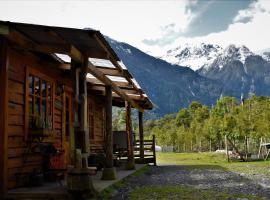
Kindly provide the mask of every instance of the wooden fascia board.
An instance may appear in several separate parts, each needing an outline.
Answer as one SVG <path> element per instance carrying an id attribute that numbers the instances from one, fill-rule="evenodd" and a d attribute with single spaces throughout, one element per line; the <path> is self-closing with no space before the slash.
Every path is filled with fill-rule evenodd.
<path id="1" fill-rule="evenodd" d="M 20 47 L 25 49 L 28 50 L 34 51 L 51 54 L 55 53 L 66 54 L 70 56 L 72 58 L 77 62 L 82 63 L 83 61 L 83 57 L 79 50 L 71 44 L 66 43 L 68 44 L 49 45 L 39 44 L 33 41 L 29 38 L 23 34 L 16 30 L 10 27 L 9 28 L 8 34 L 3 35 L 7 38 L 7 39 L 13 42 Z"/>

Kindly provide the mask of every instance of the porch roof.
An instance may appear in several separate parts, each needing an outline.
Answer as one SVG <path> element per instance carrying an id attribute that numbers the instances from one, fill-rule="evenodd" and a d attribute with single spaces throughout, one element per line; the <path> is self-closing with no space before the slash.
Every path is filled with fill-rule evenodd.
<path id="1" fill-rule="evenodd" d="M 88 56 L 88 71 L 89 75 L 87 77 L 88 85 L 88 89 L 96 91 L 103 96 L 105 93 L 105 85 L 111 85 L 113 90 L 113 100 L 117 105 L 122 106 L 125 101 L 129 101 L 132 105 L 134 107 L 140 110 L 149 109 L 153 109 L 153 104 L 130 73 L 110 46 L 102 34 L 98 31 L 91 29 L 80 29 L 60 27 L 29 24 L 4 21 L 0 21 L 0 34 L 5 36 L 10 41 L 10 45 L 16 48 L 21 48 L 26 50 L 50 55 L 55 61 L 59 62 L 59 68 L 65 70 L 69 70 L 71 59 L 82 64 L 84 56 Z"/>

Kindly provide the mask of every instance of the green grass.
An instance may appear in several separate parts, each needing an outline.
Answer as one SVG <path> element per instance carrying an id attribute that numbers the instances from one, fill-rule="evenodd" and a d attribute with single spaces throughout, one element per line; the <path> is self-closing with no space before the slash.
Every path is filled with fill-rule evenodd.
<path id="1" fill-rule="evenodd" d="M 143 167 L 132 174 L 117 182 L 103 190 L 98 196 L 97 198 L 100 199 L 105 200 L 110 198 L 111 193 L 115 190 L 117 190 L 117 189 L 125 186 L 125 183 L 128 178 L 133 177 L 139 176 L 145 173 L 150 169 L 148 165 L 147 165 Z"/>
<path id="2" fill-rule="evenodd" d="M 135 190 L 131 192 L 129 196 L 131 200 L 153 200 L 157 199 L 162 200 L 160 199 L 183 200 L 215 200 L 240 199 L 259 200 L 264 198 L 249 195 L 233 194 L 229 194 L 220 192 L 216 192 L 208 190 L 201 190 L 189 187 L 177 186 L 166 186 L 160 187 L 144 187 L 136 189 Z"/>
<path id="3" fill-rule="evenodd" d="M 215 169 L 227 171 L 231 171 L 237 173 L 241 173 L 254 175 L 262 175 L 266 177 L 270 178 L 270 161 L 259 161 L 247 162 L 235 161 L 228 163 L 225 156 L 220 154 L 212 153 L 163 153 L 157 152 L 157 165 L 166 164 L 170 164 L 186 166 L 189 170 L 198 169 Z M 207 199 L 212 200 L 241 199 L 258 200 L 263 198 L 255 196 L 238 194 L 229 194 L 225 192 L 217 192 L 209 190 L 202 190 L 190 187 L 182 186 L 170 186 L 166 185 L 161 187 L 155 186 L 149 186 L 145 187 L 137 188 L 130 193 L 129 196 L 131 200 L 149 199 L 179 199 L 194 200 Z M 124 187 L 127 180 L 127 177 L 111 186 L 105 190 L 99 195 L 99 199 L 109 199 L 112 192 L 119 188 Z M 139 176 L 143 174 L 149 170 L 149 166 L 146 166 L 130 176 Z"/>
<path id="4" fill-rule="evenodd" d="M 183 165 L 188 167 L 192 169 L 196 168 L 201 169 L 201 168 L 208 169 L 217 169 L 235 172 L 237 173 L 241 173 L 255 175 L 263 175 L 270 178 L 270 161 L 254 161 L 248 162 L 236 161 L 232 161 L 228 163 L 225 156 L 220 154 L 212 153 L 162 153 L 158 152 L 157 155 L 157 164 L 170 164 Z"/>

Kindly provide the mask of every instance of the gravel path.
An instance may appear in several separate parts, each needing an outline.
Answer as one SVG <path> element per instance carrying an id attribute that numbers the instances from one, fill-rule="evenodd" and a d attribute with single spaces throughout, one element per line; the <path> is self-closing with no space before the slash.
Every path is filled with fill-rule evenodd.
<path id="1" fill-rule="evenodd" d="M 185 186 L 189 186 L 200 189 L 210 189 L 213 191 L 217 191 L 229 193 L 244 194 L 257 195 L 265 197 L 270 200 L 270 179 L 266 179 L 261 177 L 249 175 L 248 177 L 243 174 L 238 174 L 231 172 L 221 170 L 211 169 L 195 169 L 191 167 L 187 166 L 158 166 L 149 168 L 151 169 L 144 174 L 136 177 L 132 177 L 128 178 L 124 186 L 112 192 L 110 199 L 128 199 L 128 194 L 133 190 L 140 187 L 145 186 L 175 186 L 180 185 Z"/>

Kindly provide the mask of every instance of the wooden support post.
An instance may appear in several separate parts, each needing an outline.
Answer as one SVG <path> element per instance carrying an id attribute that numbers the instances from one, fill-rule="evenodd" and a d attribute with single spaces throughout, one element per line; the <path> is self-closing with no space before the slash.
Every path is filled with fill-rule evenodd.
<path id="1" fill-rule="evenodd" d="M 76 140 L 75 142 L 76 137 L 75 136 L 76 130 L 78 130 L 79 125 L 78 112 L 79 94 L 79 70 L 78 65 L 72 58 L 71 62 L 71 66 L 73 89 L 73 111 L 74 119 L 73 126 L 70 127 L 70 134 L 69 138 L 70 146 L 70 156 L 71 164 L 74 166 L 76 166 Z"/>
<path id="2" fill-rule="evenodd" d="M 154 134 L 153 136 L 153 146 L 152 144 L 153 148 L 152 146 L 153 150 L 153 154 L 154 164 L 154 166 L 158 165 L 156 163 L 156 148 L 155 147 L 156 143 L 156 139 Z"/>
<path id="3" fill-rule="evenodd" d="M 210 138 L 209 141 L 209 152 L 212 152 L 212 142 Z"/>
<path id="4" fill-rule="evenodd" d="M 67 173 L 67 189 L 70 191 L 91 196 L 95 195 L 96 192 L 93 184 L 90 172 L 88 169 L 88 165 L 89 139 L 89 135 L 87 129 L 87 98 L 86 77 L 87 63 L 86 65 L 87 57 L 85 57 L 83 63 L 76 63 L 72 58 L 71 64 L 73 87 L 73 91 L 74 97 L 73 102 L 74 124 L 74 129 L 71 128 L 70 136 L 71 156 L 71 160 L 74 167 L 69 169 Z M 78 141 L 78 136 L 80 136 L 80 141 Z"/>
<path id="5" fill-rule="evenodd" d="M 125 103 L 126 113 L 126 129 L 127 135 L 128 153 L 128 159 L 126 169 L 128 170 L 135 169 L 134 152 L 133 138 L 132 129 L 131 111 L 131 105 L 130 103 L 126 101 Z"/>
<path id="6" fill-rule="evenodd" d="M 8 146 L 7 142 L 8 136 L 7 127 L 8 129 L 8 52 L 7 41 L 1 37 L 0 38 L 0 83 L 1 87 L 0 104 L 0 162 L 0 199 L 4 199 L 4 197 L 7 191 L 7 174 L 8 176 L 7 167 L 8 162 L 7 164 L 8 159 L 7 154 Z"/>
<path id="7" fill-rule="evenodd" d="M 260 139 L 260 144 L 258 154 L 258 159 L 260 159 L 261 152 L 262 146 L 261 147 L 262 143 L 262 136 Z"/>
<path id="8" fill-rule="evenodd" d="M 106 125 L 106 137 L 105 141 L 106 145 L 105 146 L 106 156 L 106 160 L 105 167 L 103 170 L 102 179 L 105 180 L 112 180 L 116 179 L 116 172 L 113 163 L 113 142 L 112 123 L 112 87 L 107 85 L 105 87 L 105 94 L 106 92 L 105 101 L 105 105 Z"/>
<path id="9" fill-rule="evenodd" d="M 225 148 L 227 157 L 227 161 L 230 162 L 229 154 L 228 145 L 227 135 L 225 135 Z"/>
<path id="10" fill-rule="evenodd" d="M 88 67 L 88 58 L 86 57 L 84 57 L 79 76 L 79 87 L 80 109 L 79 114 L 80 112 L 80 134 L 82 134 L 82 138 L 83 142 L 82 147 L 82 152 L 83 156 L 82 158 L 83 168 L 87 168 L 88 166 L 88 158 L 90 149 L 89 140 L 88 124 L 87 119 L 87 85 L 86 78 Z"/>
<path id="11" fill-rule="evenodd" d="M 143 127 L 143 112 L 140 111 L 138 112 L 139 116 L 139 132 L 140 148 L 140 156 L 141 162 L 144 162 L 144 142 Z"/>
<path id="12" fill-rule="evenodd" d="M 248 159 L 248 143 L 247 145 L 248 141 L 248 137 L 246 135 L 245 138 L 245 160 L 247 163 Z"/>

